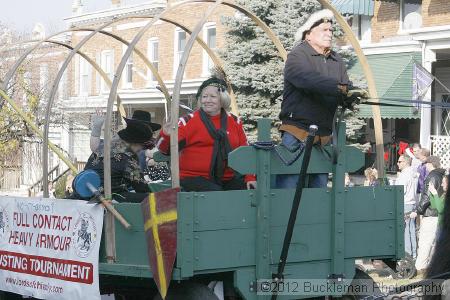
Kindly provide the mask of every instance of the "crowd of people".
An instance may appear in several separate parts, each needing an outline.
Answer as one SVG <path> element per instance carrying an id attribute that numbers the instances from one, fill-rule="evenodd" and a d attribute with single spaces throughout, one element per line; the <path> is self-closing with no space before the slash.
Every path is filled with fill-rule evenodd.
<path id="1" fill-rule="evenodd" d="M 397 161 L 399 172 L 394 184 L 404 186 L 405 237 L 405 252 L 415 259 L 415 266 L 418 275 L 425 274 L 431 259 L 436 242 L 440 237 L 440 227 L 444 205 L 445 194 L 448 186 L 448 170 L 441 168 L 441 162 L 439 157 L 430 155 L 430 150 L 423 148 L 418 144 L 414 144 L 412 148 L 406 149 L 405 153 L 400 156 Z"/>
<path id="2" fill-rule="evenodd" d="M 407 148 L 399 157 L 397 162 L 398 172 L 396 178 L 388 182 L 393 185 L 402 185 L 404 188 L 404 218 L 405 224 L 404 239 L 405 251 L 415 262 L 415 266 L 418 275 L 422 275 L 426 273 L 428 267 L 437 241 L 442 237 L 442 231 L 441 229 L 444 210 L 445 198 L 448 187 L 449 177 L 449 170 L 442 168 L 440 157 L 430 155 L 430 150 L 423 148 L 416 142 L 411 148 Z M 378 186 L 380 182 L 377 171 L 374 167 L 370 167 L 364 170 L 365 179 L 363 185 L 366 186 Z M 355 185 L 349 174 L 346 174 L 345 183 L 346 187 L 351 187 Z"/>

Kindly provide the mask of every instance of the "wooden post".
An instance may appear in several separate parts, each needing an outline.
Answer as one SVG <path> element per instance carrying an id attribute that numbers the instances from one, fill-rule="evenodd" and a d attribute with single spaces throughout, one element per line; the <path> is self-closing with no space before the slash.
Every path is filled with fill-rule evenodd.
<path id="1" fill-rule="evenodd" d="M 366 78 L 371 101 L 377 102 L 379 101 L 374 78 L 367 59 L 362 50 L 358 41 L 349 25 L 336 9 L 332 6 L 328 0 L 318 0 L 323 7 L 332 11 L 337 21 L 343 29 L 345 36 L 351 43 L 360 62 Z M 383 156 L 384 152 L 383 133 L 381 117 L 380 107 L 376 105 L 372 105 L 372 108 L 374 123 L 376 146 L 376 167 L 380 178 L 384 177 L 384 160 Z"/>

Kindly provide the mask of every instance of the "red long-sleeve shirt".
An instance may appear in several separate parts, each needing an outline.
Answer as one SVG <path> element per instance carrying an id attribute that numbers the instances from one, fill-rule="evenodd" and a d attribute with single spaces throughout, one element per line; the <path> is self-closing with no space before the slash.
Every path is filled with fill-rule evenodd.
<path id="1" fill-rule="evenodd" d="M 210 171 L 214 142 L 206 127 L 201 120 L 199 111 L 195 111 L 194 113 L 181 117 L 178 123 L 178 138 L 180 150 L 180 178 L 193 177 L 201 176 L 210 179 Z M 244 146 L 248 145 L 247 139 L 240 119 L 228 112 L 227 127 L 227 135 L 232 151 L 240 146 Z M 168 155 L 170 151 L 170 137 L 161 130 L 157 146 L 160 152 Z M 231 180 L 234 175 L 233 170 L 227 166 L 224 172 L 223 181 Z M 220 115 L 209 117 L 217 130 L 220 128 Z M 246 182 L 255 180 L 255 175 L 245 175 Z"/>

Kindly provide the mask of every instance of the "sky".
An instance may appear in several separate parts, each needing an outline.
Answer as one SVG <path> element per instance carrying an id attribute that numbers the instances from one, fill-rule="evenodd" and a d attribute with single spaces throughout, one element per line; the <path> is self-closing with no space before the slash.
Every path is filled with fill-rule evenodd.
<path id="1" fill-rule="evenodd" d="M 24 33 L 31 32 L 37 22 L 41 23 L 45 26 L 47 35 L 49 33 L 60 31 L 65 29 L 65 25 L 64 18 L 68 17 L 72 15 L 72 6 L 73 0 L 0 0 L 1 13 L 0 16 L 0 23 L 4 24 L 14 30 L 20 33 Z M 84 6 L 83 11 L 87 12 L 105 9 L 111 6 L 111 0 L 81 0 Z M 128 5 L 149 2 L 149 0 L 122 0 L 122 5 Z"/>

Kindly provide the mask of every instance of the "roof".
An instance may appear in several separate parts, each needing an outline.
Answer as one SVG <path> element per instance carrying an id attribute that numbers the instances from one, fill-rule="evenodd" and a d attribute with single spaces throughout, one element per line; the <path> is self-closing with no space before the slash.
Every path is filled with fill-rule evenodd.
<path id="1" fill-rule="evenodd" d="M 421 52 L 407 52 L 405 53 L 380 54 L 367 56 L 370 66 L 374 75 L 378 96 L 384 102 L 390 102 L 385 99 L 393 99 L 412 100 L 412 69 L 414 62 L 421 62 Z M 414 106 L 408 107 L 395 107 L 381 106 L 381 118 L 420 118 L 420 114 Z M 360 105 L 360 110 L 358 115 L 363 118 L 372 118 L 372 113 L 371 106 L 367 105 Z M 363 72 L 359 62 L 349 70 L 349 74 L 359 76 L 363 76 Z"/>
<path id="2" fill-rule="evenodd" d="M 362 15 L 373 16 L 374 14 L 374 0 L 332 0 L 332 4 L 341 14 Z"/>

